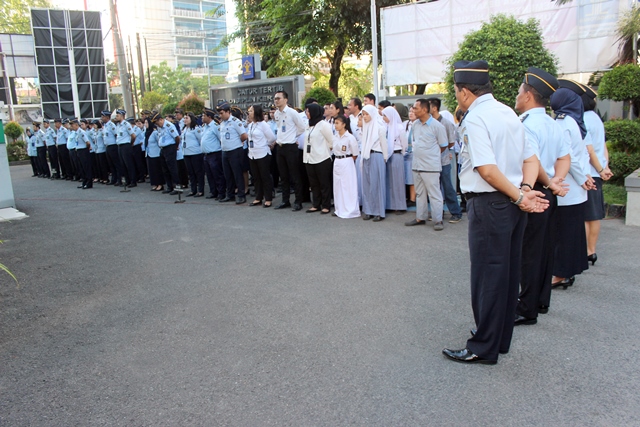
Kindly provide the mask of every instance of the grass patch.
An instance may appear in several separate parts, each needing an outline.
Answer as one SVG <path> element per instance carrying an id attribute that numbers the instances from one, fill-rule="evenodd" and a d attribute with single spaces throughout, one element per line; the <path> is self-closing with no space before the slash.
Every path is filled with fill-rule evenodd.
<path id="1" fill-rule="evenodd" d="M 604 183 L 603 188 L 603 192 L 605 203 L 610 204 L 626 205 L 627 198 L 627 194 L 626 190 L 624 186 L 618 186 L 608 183 Z"/>

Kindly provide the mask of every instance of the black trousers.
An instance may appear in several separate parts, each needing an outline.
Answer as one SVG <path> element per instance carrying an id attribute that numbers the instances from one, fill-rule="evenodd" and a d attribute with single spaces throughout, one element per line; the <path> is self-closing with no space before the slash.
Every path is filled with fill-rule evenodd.
<path id="1" fill-rule="evenodd" d="M 271 202 L 273 197 L 273 182 L 271 174 L 271 165 L 272 155 L 267 154 L 265 157 L 258 159 L 250 159 L 251 171 L 256 195 L 254 199 L 262 201 L 263 200 Z"/>
<path id="2" fill-rule="evenodd" d="M 160 159 L 162 172 L 166 183 L 168 187 L 168 189 L 172 189 L 181 182 L 179 178 L 177 162 L 176 158 L 177 148 L 175 144 L 171 144 L 171 145 L 161 148 Z"/>
<path id="3" fill-rule="evenodd" d="M 70 158 L 71 163 L 73 168 L 74 174 L 72 177 L 73 180 L 78 180 L 82 175 L 82 171 L 77 154 L 76 149 L 71 149 L 73 150 L 69 150 Z"/>
<path id="4" fill-rule="evenodd" d="M 148 169 L 150 182 L 152 186 L 164 185 L 165 182 L 162 169 L 161 160 L 161 156 L 157 157 L 147 157 L 147 167 Z"/>
<path id="5" fill-rule="evenodd" d="M 93 178 L 92 167 L 91 154 L 89 148 L 83 149 L 76 149 L 77 156 L 81 169 L 81 174 L 83 186 L 92 187 L 93 185 Z"/>
<path id="6" fill-rule="evenodd" d="M 118 144 L 118 153 L 122 167 L 123 175 L 125 177 L 127 185 L 135 184 L 138 180 L 137 175 L 133 151 L 133 147 L 129 142 L 124 144 Z"/>
<path id="7" fill-rule="evenodd" d="M 533 189 L 544 193 L 546 200 L 549 200 L 549 207 L 541 213 L 527 213 L 527 223 L 524 234 L 522 252 L 522 267 L 520 284 L 521 288 L 516 312 L 520 315 L 529 318 L 536 318 L 543 294 L 547 295 L 546 299 L 550 299 L 554 256 L 555 236 L 555 216 L 557 205 L 557 199 L 551 190 L 544 189 L 540 184 L 536 184 Z M 548 306 L 548 302 L 542 305 Z"/>
<path id="8" fill-rule="evenodd" d="M 189 176 L 189 181 L 192 193 L 204 193 L 204 154 L 198 154 L 194 155 L 185 155 L 184 159 Z"/>
<path id="9" fill-rule="evenodd" d="M 329 158 L 320 163 L 314 164 L 306 164 L 307 175 L 308 175 L 313 198 L 312 204 L 315 209 L 331 209 L 332 186 L 333 172 L 331 158 Z"/>
<path id="10" fill-rule="evenodd" d="M 226 151 L 222 151 L 222 163 L 224 175 L 226 183 L 226 197 L 234 199 L 234 188 L 237 188 L 237 192 L 235 195 L 239 198 L 245 197 L 245 190 L 243 170 L 244 152 L 243 148 L 241 147 L 234 150 Z"/>
<path id="11" fill-rule="evenodd" d="M 43 146 L 41 147 L 37 147 L 37 151 L 38 163 L 40 173 L 38 174 L 48 177 L 50 177 L 50 172 L 46 157 L 47 149 L 47 147 Z"/>
<path id="12" fill-rule="evenodd" d="M 290 203 L 290 190 L 292 184 L 295 188 L 295 203 L 300 205 L 303 201 L 302 181 L 300 177 L 301 162 L 300 161 L 298 145 L 294 143 L 292 144 L 285 144 L 278 147 L 277 153 L 277 161 L 282 183 L 282 203 Z"/>
<path id="13" fill-rule="evenodd" d="M 278 154 L 277 156 L 278 151 L 278 147 L 279 148 L 277 144 L 275 144 L 273 149 L 271 149 L 272 155 L 270 156 L 271 158 L 270 172 L 273 179 L 273 184 L 274 188 L 277 188 L 279 184 L 280 176 L 280 175 L 277 162 Z"/>
<path id="14" fill-rule="evenodd" d="M 106 150 L 109 169 L 111 176 L 110 182 L 113 184 L 120 183 L 123 175 L 122 168 L 118 152 L 118 144 L 106 145 Z"/>
<path id="15" fill-rule="evenodd" d="M 468 236 L 471 266 L 471 296 L 473 313 L 477 328 L 477 333 L 467 341 L 467 348 L 479 356 L 489 360 L 497 360 L 500 351 L 505 352 L 509 350 L 513 332 L 521 271 L 521 261 L 522 243 L 527 216 L 502 193 L 492 192 L 477 196 L 467 201 L 468 219 Z"/>
<path id="16" fill-rule="evenodd" d="M 29 156 L 30 161 L 34 176 L 37 176 L 39 172 L 38 171 L 37 156 Z"/>
<path id="17" fill-rule="evenodd" d="M 147 167 L 145 159 L 145 152 L 143 152 L 141 148 L 141 144 L 133 145 L 133 155 L 136 167 L 138 181 L 144 182 L 147 174 Z"/>
<path id="18" fill-rule="evenodd" d="M 58 156 L 59 164 L 61 171 L 61 176 L 67 178 L 71 178 L 74 174 L 73 169 L 70 158 L 69 151 L 66 145 L 61 145 L 57 146 L 58 152 Z"/>
<path id="19" fill-rule="evenodd" d="M 97 163 L 98 167 L 96 173 L 96 177 L 101 181 L 108 181 L 109 168 L 108 163 L 106 151 L 102 153 L 96 153 Z"/>
<path id="20" fill-rule="evenodd" d="M 300 167 L 300 180 L 302 183 L 302 202 L 311 202 L 310 185 L 309 177 L 307 171 L 305 163 L 303 161 L 304 155 L 303 150 L 298 149 L 298 157 L 299 159 L 298 163 Z"/>
<path id="21" fill-rule="evenodd" d="M 204 155 L 204 168 L 210 190 L 210 194 L 214 197 L 224 197 L 226 190 L 226 183 L 222 166 L 222 151 L 209 153 Z"/>
<path id="22" fill-rule="evenodd" d="M 178 171 L 179 183 L 183 188 L 187 188 L 189 184 L 189 177 L 186 165 L 184 158 L 182 159 L 177 160 L 177 165 Z"/>
<path id="23" fill-rule="evenodd" d="M 51 168 L 51 172 L 55 177 L 60 178 L 60 168 L 59 161 L 58 150 L 56 145 L 47 146 L 47 150 L 49 155 L 49 160 Z"/>

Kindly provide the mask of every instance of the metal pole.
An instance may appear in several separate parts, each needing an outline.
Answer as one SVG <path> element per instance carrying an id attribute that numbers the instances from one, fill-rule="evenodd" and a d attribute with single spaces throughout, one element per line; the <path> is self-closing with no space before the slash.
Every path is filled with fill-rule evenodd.
<path id="1" fill-rule="evenodd" d="M 145 96 L 144 95 L 146 89 L 145 84 L 144 70 L 143 66 L 141 50 L 140 39 L 139 33 L 136 33 L 136 37 L 137 55 L 139 71 L 141 96 Z"/>
<path id="2" fill-rule="evenodd" d="M 131 117 L 136 117 L 135 111 L 136 107 L 139 111 L 139 107 L 138 92 L 136 88 L 136 78 L 134 69 L 134 65 L 132 55 L 132 51 L 130 37 L 129 38 L 129 44 L 128 49 L 129 57 L 129 61 L 132 79 L 133 79 L 133 84 L 132 86 L 133 90 L 132 92 L 135 97 L 135 103 L 134 107 L 133 116 Z"/>
<path id="3" fill-rule="evenodd" d="M 13 101 L 12 96 L 7 66 L 6 59 L 6 53 L 0 51 L 0 55 L 2 58 L 2 62 L 3 78 L 6 90 L 6 98 L 8 102 L 9 117 L 12 122 L 14 119 Z"/>
<path id="4" fill-rule="evenodd" d="M 120 34 L 117 19 L 116 0 L 110 0 L 110 6 L 112 29 L 116 46 L 116 61 L 118 66 L 121 83 L 124 106 L 126 111 L 133 111 L 133 107 L 131 99 L 131 92 L 129 84 L 129 77 L 126 68 L 126 56 L 122 40 Z"/>
<path id="5" fill-rule="evenodd" d="M 145 51 L 147 67 L 147 74 L 149 86 L 149 91 L 152 91 L 152 83 L 150 73 L 150 69 L 148 55 L 147 43 L 146 38 L 142 37 L 144 38 L 145 47 Z"/>
<path id="6" fill-rule="evenodd" d="M 375 0 L 370 0 L 371 8 L 371 22 L 372 44 L 372 58 L 373 80 L 373 92 L 376 98 L 376 102 L 380 102 L 379 97 L 378 76 L 377 71 L 378 67 L 377 36 L 377 28 L 376 5 Z"/>

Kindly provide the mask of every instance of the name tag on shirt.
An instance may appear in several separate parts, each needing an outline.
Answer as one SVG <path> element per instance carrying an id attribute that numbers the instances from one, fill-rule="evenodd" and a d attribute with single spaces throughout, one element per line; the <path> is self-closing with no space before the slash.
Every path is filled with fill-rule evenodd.
<path id="1" fill-rule="evenodd" d="M 342 151 L 345 152 L 346 152 L 346 147 L 344 144 L 341 148 Z"/>
<path id="2" fill-rule="evenodd" d="M 286 132 L 286 127 L 283 123 L 282 130 L 282 132 Z"/>
<path id="3" fill-rule="evenodd" d="M 227 132 L 225 134 L 225 139 L 229 140 L 230 138 L 230 134 L 231 133 Z"/>
<path id="4" fill-rule="evenodd" d="M 254 143 L 251 139 L 249 142 L 249 148 L 254 148 Z"/>

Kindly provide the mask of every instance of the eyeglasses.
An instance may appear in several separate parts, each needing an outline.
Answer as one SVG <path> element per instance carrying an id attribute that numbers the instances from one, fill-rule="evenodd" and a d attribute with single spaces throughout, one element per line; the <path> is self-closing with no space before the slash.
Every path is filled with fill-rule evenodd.
<path id="1" fill-rule="evenodd" d="M 280 97 L 279 97 L 275 97 L 272 99 L 277 100 L 284 99 Z"/>

